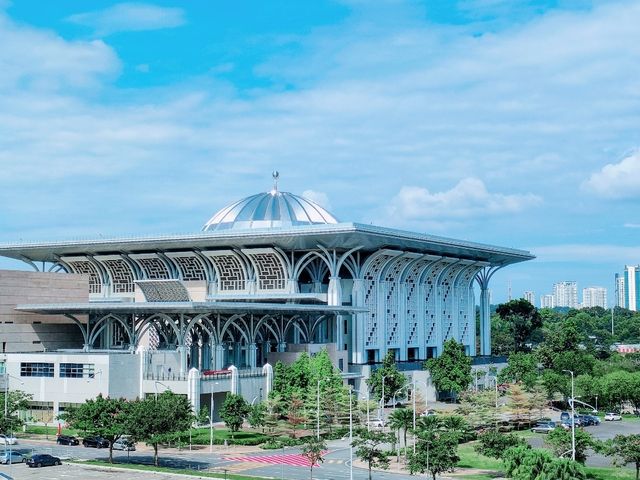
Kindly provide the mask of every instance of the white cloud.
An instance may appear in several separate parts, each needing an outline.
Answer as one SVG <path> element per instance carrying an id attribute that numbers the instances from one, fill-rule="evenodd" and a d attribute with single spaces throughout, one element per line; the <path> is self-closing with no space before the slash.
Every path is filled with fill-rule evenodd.
<path id="1" fill-rule="evenodd" d="M 594 193 L 600 197 L 617 199 L 622 198 L 640 198 L 640 150 L 626 157 L 619 162 L 614 164 L 607 164 L 599 171 L 592 174 L 588 180 L 583 183 L 583 188 Z"/>
<path id="2" fill-rule="evenodd" d="M 625 223 L 623 226 L 626 228 L 631 228 L 633 229 L 640 228 L 640 224 L 636 223 Z"/>
<path id="3" fill-rule="evenodd" d="M 303 197 L 316 203 L 321 206 L 330 211 L 331 210 L 331 206 L 328 195 L 326 193 L 312 190 L 309 189 L 302 192 L 302 197 Z"/>
<path id="4" fill-rule="evenodd" d="M 186 23 L 183 9 L 177 8 L 170 8 L 142 3 L 119 3 L 102 10 L 71 15 L 67 20 L 74 23 L 92 28 L 97 36 L 104 36 L 119 32 L 152 30 L 178 27 Z"/>
<path id="5" fill-rule="evenodd" d="M 541 198 L 532 194 L 514 194 L 508 195 L 497 193 L 490 193 L 482 181 L 476 178 L 465 178 L 452 188 L 446 191 L 433 193 L 425 188 L 413 186 L 403 186 L 398 193 L 392 200 L 389 209 L 389 218 L 398 220 L 398 218 L 409 221 L 432 220 L 436 219 L 447 220 L 451 219 L 456 220 L 479 216 L 500 215 L 519 212 L 541 202 Z"/>
<path id="6" fill-rule="evenodd" d="M 52 32 L 15 24 L 8 19 L 4 14 L 0 13 L 0 72 L 0 94 L 6 94 L 9 89 L 14 89 L 23 95 L 31 90 L 49 91 L 67 87 L 96 87 L 102 79 L 115 76 L 120 70 L 120 62 L 112 49 L 101 41 L 67 41 Z"/>

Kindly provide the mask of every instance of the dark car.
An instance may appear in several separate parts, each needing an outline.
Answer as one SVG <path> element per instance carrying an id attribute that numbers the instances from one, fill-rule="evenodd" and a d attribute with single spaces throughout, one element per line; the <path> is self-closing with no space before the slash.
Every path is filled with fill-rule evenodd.
<path id="1" fill-rule="evenodd" d="M 56 443 L 60 445 L 69 445 L 74 446 L 79 445 L 79 441 L 76 437 L 67 435 L 59 435 L 56 440 Z"/>
<path id="2" fill-rule="evenodd" d="M 595 424 L 595 423 L 593 419 L 590 415 L 579 415 L 578 418 L 583 426 L 591 426 Z"/>
<path id="3" fill-rule="evenodd" d="M 48 466 L 61 465 L 61 459 L 48 454 L 36 454 L 29 458 L 26 463 L 30 467 L 37 467 Z"/>
<path id="4" fill-rule="evenodd" d="M 85 437 L 82 442 L 84 447 L 101 448 L 109 448 L 109 441 L 101 437 L 93 436 L 95 437 Z"/>

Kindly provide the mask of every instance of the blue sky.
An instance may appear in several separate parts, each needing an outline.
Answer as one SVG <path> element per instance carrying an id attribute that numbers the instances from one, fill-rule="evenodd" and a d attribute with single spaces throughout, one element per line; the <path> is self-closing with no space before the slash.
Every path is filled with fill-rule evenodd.
<path id="1" fill-rule="evenodd" d="M 270 188 L 272 169 L 281 171 L 281 189 L 308 196 L 324 204 L 341 220 L 377 224 L 531 250 L 539 259 L 507 269 L 494 277 L 494 301 L 505 300 L 509 280 L 515 296 L 532 289 L 539 298 L 557 280 L 577 280 L 580 288 L 598 284 L 613 289 L 613 273 L 640 261 L 640 10 L 639 2 L 463 0 L 457 2 L 381 0 L 308 1 L 217 1 L 119 3 L 104 1 L 0 1 L 0 242 L 198 231 L 213 213 L 233 200 Z M 17 268 L 15 263 L 0 259 L 0 268 Z"/>

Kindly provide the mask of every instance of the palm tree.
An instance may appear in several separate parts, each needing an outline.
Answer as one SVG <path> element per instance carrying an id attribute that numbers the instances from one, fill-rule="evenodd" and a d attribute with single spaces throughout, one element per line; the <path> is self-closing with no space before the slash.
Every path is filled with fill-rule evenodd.
<path id="1" fill-rule="evenodd" d="M 443 417 L 442 424 L 443 429 L 453 434 L 458 438 L 458 442 L 460 442 L 469 428 L 469 424 L 462 416 L 456 415 L 452 415 Z"/>
<path id="2" fill-rule="evenodd" d="M 405 464 L 407 459 L 407 435 L 408 429 L 413 428 L 413 409 L 395 409 L 390 416 L 390 427 L 394 429 L 399 431 L 401 429 L 403 430 L 403 434 L 405 451 Z"/>

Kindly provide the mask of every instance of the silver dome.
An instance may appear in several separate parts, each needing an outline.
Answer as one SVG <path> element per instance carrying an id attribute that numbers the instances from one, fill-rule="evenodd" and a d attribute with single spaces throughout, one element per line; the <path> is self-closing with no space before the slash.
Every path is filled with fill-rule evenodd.
<path id="1" fill-rule="evenodd" d="M 275 189 L 271 191 L 249 196 L 226 207 L 217 212 L 203 227 L 203 231 L 212 231 L 266 228 L 284 228 L 298 226 L 320 224 L 335 224 L 339 221 L 326 210 L 314 202 L 302 197 L 286 192 L 280 192 Z"/>

